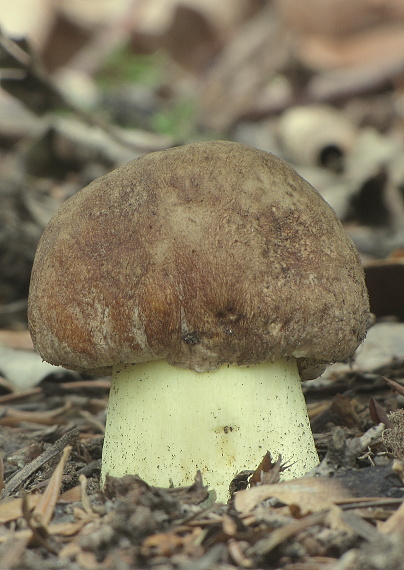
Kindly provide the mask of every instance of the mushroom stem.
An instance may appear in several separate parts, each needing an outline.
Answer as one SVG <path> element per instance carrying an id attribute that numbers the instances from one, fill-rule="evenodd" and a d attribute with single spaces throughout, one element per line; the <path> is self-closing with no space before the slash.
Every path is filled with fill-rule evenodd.
<path id="1" fill-rule="evenodd" d="M 106 475 L 119 476 L 130 473 L 138 475 L 152 485 L 161 486 L 192 484 L 197 470 L 201 470 L 205 484 L 215 490 L 218 501 L 227 501 L 229 485 L 234 475 L 243 470 L 255 469 L 268 449 L 275 459 L 281 453 L 283 461 L 290 466 L 284 474 L 285 479 L 301 476 L 319 463 L 309 422 L 295 359 L 283 359 L 275 362 L 241 367 L 230 365 L 223 365 L 215 371 L 199 373 L 191 370 L 176 368 L 162 361 L 115 367 L 110 395 L 102 464 L 102 481 Z"/>

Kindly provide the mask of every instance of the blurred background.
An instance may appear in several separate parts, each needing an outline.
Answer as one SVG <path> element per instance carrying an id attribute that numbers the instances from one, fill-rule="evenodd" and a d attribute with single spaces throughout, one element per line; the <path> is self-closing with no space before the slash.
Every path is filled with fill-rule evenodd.
<path id="1" fill-rule="evenodd" d="M 18 538 L 36 514 L 25 508 L 23 525 L 3 502 L 0 539 L 0 567 L 37 569 L 54 568 L 174 568 L 166 558 L 182 549 L 175 568 L 220 568 L 234 568 L 262 568 L 262 552 L 268 553 L 268 567 L 344 570 L 355 568 L 398 568 L 403 559 L 404 405 L 404 0 L 0 0 L 0 484 L 10 496 L 21 487 L 57 494 L 51 461 L 37 462 L 50 447 L 57 455 L 70 441 L 76 442 L 62 479 L 66 511 L 58 503 L 53 522 L 89 521 L 92 528 L 80 526 L 51 543 L 48 528 L 27 550 Z M 297 495 L 289 512 L 270 506 L 253 522 L 235 522 L 233 506 L 229 516 L 201 510 L 211 520 L 184 536 L 184 520 L 197 524 L 195 511 L 178 509 L 181 531 L 165 533 L 168 519 L 173 521 L 172 500 L 143 502 L 142 491 L 119 495 L 114 507 L 103 499 L 94 508 L 85 504 L 87 478 L 89 493 L 98 491 L 102 442 L 110 381 L 106 378 L 91 378 L 48 365 L 34 351 L 27 327 L 27 302 L 30 274 L 37 244 L 45 226 L 64 201 L 99 176 L 147 152 L 195 141 L 214 139 L 234 140 L 269 151 L 287 160 L 330 203 L 358 248 L 364 266 L 374 323 L 351 362 L 331 365 L 322 377 L 303 385 L 316 445 L 332 484 L 340 478 L 356 497 L 381 497 L 372 510 L 360 498 L 357 509 L 338 515 L 335 504 L 329 510 L 329 487 L 311 489 L 305 503 Z M 50 560 L 58 552 L 71 558 L 72 565 Z M 259 552 L 267 531 L 271 550 Z M 389 518 L 388 504 L 402 507 Z M 311 515 L 303 519 L 309 495 Z M 399 502 L 385 503 L 385 497 L 399 497 Z M 321 528 L 317 516 L 328 511 Z M 336 559 L 347 551 L 348 557 L 341 564 Z M 142 540 L 148 531 L 162 533 Z M 50 521 L 56 500 L 47 509 Z M 81 499 L 85 513 L 76 508 Z M 363 554 L 362 563 L 351 562 Z"/>
<path id="2" fill-rule="evenodd" d="M 104 172 L 147 152 L 198 140 L 227 139 L 239 141 L 277 154 L 292 164 L 332 205 L 358 247 L 365 266 L 373 311 L 378 318 L 400 322 L 404 316 L 404 3 L 400 0 L 259 0 L 49 0 L 45 0 L 15 0 L 0 0 L 0 329 L 25 330 L 27 297 L 31 265 L 37 243 L 45 225 L 64 200 Z"/>

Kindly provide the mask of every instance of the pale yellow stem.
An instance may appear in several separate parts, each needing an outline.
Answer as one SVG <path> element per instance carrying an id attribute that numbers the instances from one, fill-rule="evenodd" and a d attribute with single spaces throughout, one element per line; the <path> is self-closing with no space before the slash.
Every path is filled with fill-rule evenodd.
<path id="1" fill-rule="evenodd" d="M 173 367 L 162 361 L 126 366 L 114 370 L 110 396 L 103 454 L 102 480 L 108 472 L 112 476 L 137 474 L 150 484 L 165 487 L 172 482 L 175 486 L 191 484 L 198 469 L 201 470 L 205 484 L 216 491 L 218 500 L 227 501 L 228 487 L 234 475 L 243 470 L 252 470 L 257 467 L 266 451 L 270 451 L 275 460 L 280 453 L 284 461 L 291 465 L 284 478 L 291 478 L 303 475 L 318 463 L 318 459 L 310 427 L 295 359 L 282 360 L 244 367 L 224 365 L 215 371 L 201 373 Z"/>

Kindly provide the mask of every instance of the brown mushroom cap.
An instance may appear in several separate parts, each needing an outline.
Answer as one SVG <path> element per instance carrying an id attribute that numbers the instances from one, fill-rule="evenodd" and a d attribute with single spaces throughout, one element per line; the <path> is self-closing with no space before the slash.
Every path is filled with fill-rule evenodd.
<path id="1" fill-rule="evenodd" d="M 268 153 L 233 142 L 203 142 L 152 153 L 135 160 L 96 180 L 65 202 L 47 227 L 39 244 L 33 268 L 29 302 L 29 323 L 34 345 L 45 361 L 71 369 L 90 371 L 118 364 L 166 359 L 170 364 L 199 371 L 212 370 L 224 363 L 253 364 L 289 356 L 320 364 L 349 358 L 366 334 L 369 311 L 363 273 L 357 252 L 333 211 L 317 192 L 282 160 Z"/>

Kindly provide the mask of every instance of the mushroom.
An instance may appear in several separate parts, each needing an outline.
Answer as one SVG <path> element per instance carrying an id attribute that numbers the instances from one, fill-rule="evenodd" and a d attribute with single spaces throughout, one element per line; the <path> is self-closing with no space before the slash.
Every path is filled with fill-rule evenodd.
<path id="1" fill-rule="evenodd" d="M 98 179 L 66 201 L 48 225 L 40 241 L 33 266 L 29 298 L 29 325 L 35 348 L 46 362 L 89 373 L 113 371 L 102 463 L 102 477 L 135 474 L 158 486 L 191 484 L 198 468 L 220 501 L 226 500 L 229 482 L 237 472 L 255 468 L 268 448 L 275 457 L 280 454 L 288 466 L 285 477 L 299 477 L 318 463 L 300 380 L 318 376 L 327 363 L 349 358 L 366 335 L 369 309 L 362 268 L 355 248 L 330 207 L 315 190 L 282 160 L 268 153 L 238 143 L 217 141 L 191 144 L 145 155 Z"/>

